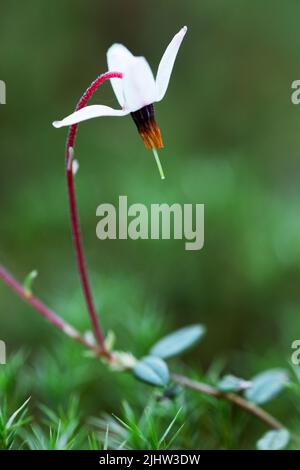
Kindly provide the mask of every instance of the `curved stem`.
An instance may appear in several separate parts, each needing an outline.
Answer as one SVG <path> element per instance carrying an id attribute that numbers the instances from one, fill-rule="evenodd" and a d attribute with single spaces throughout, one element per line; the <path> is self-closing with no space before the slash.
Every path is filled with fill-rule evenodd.
<path id="1" fill-rule="evenodd" d="M 89 314 L 95 337 L 100 347 L 100 351 L 103 355 L 107 355 L 104 336 L 101 330 L 94 303 L 89 280 L 86 265 L 82 240 L 80 232 L 80 225 L 75 190 L 74 177 L 72 165 L 73 159 L 75 140 L 77 132 L 78 123 L 70 126 L 67 138 L 66 147 L 66 171 L 67 185 L 69 200 L 69 205 L 71 224 L 77 263 L 79 273 L 82 287 Z M 122 74 L 117 72 L 108 72 L 98 77 L 88 88 L 81 98 L 76 107 L 76 111 L 84 108 L 94 93 L 104 81 L 114 78 L 122 78 Z"/>

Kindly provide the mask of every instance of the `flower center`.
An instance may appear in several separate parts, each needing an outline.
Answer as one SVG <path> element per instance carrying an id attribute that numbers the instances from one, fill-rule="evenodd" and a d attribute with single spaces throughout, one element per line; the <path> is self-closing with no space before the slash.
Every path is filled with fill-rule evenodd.
<path id="1" fill-rule="evenodd" d="M 155 148 L 158 149 L 163 147 L 161 132 L 156 122 L 154 112 L 154 105 L 150 104 L 145 106 L 137 111 L 130 113 L 137 127 L 139 133 L 143 141 L 146 148 L 151 149 Z"/>

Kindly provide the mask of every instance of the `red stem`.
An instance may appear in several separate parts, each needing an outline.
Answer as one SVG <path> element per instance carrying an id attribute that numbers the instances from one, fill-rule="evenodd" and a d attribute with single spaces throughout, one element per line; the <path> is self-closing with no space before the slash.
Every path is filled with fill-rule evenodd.
<path id="1" fill-rule="evenodd" d="M 69 336 L 82 344 L 87 347 L 95 350 L 95 347 L 88 341 L 72 326 L 66 322 L 37 298 L 17 281 L 4 267 L 0 265 L 0 278 L 22 299 L 29 304 L 34 308 L 44 317 L 52 324 L 57 328 Z"/>
<path id="2" fill-rule="evenodd" d="M 70 154 L 70 148 L 74 149 L 75 140 L 77 132 L 78 124 L 72 124 L 69 129 L 66 145 L 66 172 L 69 201 L 69 206 L 73 238 L 76 255 L 78 269 L 82 287 L 88 310 L 95 336 L 101 351 L 105 354 L 106 352 L 104 336 L 101 329 L 95 308 L 89 280 L 86 267 L 83 244 L 80 232 L 80 225 L 77 206 L 74 181 L 74 176 L 72 168 L 72 154 Z M 84 108 L 99 86 L 106 80 L 114 78 L 122 78 L 122 74 L 117 72 L 108 72 L 99 76 L 88 88 L 81 98 L 76 107 L 76 111 Z"/>
<path id="3" fill-rule="evenodd" d="M 13 277 L 4 267 L 0 265 L 0 278 L 25 301 L 31 305 L 52 324 L 69 336 L 87 347 L 93 351 L 97 355 L 105 356 L 108 361 L 113 362 L 113 357 L 107 352 L 100 351 L 76 330 L 72 326 L 65 322 L 56 314 L 35 297 L 16 280 Z M 218 398 L 225 399 L 231 402 L 260 419 L 264 423 L 275 429 L 280 429 L 284 428 L 283 424 L 264 410 L 256 405 L 233 393 L 223 393 L 208 384 L 194 381 L 184 376 L 172 374 L 172 380 L 176 383 L 204 394 Z M 291 436 L 294 441 L 298 442 L 298 437 L 292 434 Z"/>

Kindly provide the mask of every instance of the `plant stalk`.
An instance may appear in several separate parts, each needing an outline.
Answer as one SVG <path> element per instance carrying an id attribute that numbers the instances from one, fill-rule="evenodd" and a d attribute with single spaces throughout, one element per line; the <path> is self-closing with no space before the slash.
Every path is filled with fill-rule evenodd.
<path id="1" fill-rule="evenodd" d="M 72 161 L 73 163 L 73 158 L 76 135 L 77 135 L 78 124 L 72 124 L 69 128 L 66 144 L 66 174 L 69 203 L 70 219 L 78 270 L 85 300 L 96 340 L 100 348 L 100 354 L 107 355 L 105 344 L 105 340 L 97 315 L 95 307 L 86 266 L 83 244 L 80 229 L 80 225 L 77 205 Z M 77 104 L 75 112 L 85 107 L 89 100 L 102 83 L 113 78 L 122 78 L 122 74 L 117 72 L 107 72 L 96 79 L 87 89 Z"/>
<path id="2" fill-rule="evenodd" d="M 0 265 L 0 278 L 22 299 L 29 304 L 53 325 L 67 335 L 91 350 L 97 356 L 105 356 L 108 361 L 112 362 L 113 358 L 110 354 L 105 354 L 93 345 L 72 326 L 64 321 L 63 319 L 50 309 L 36 297 L 29 293 L 4 267 Z M 265 424 L 274 429 L 285 429 L 285 426 L 277 419 L 260 407 L 250 402 L 234 393 L 225 393 L 208 384 L 193 380 L 178 374 L 172 374 L 171 377 L 174 382 L 180 385 L 198 392 L 220 399 L 224 399 L 233 403 L 240 408 L 257 418 Z M 299 437 L 291 433 L 291 437 L 295 442 L 299 443 Z"/>
<path id="3" fill-rule="evenodd" d="M 93 349 L 96 353 L 97 348 L 80 334 L 75 328 L 65 321 L 30 292 L 11 275 L 4 267 L 0 265 L 0 278 L 23 300 L 30 305 L 52 324 L 55 327 L 60 330 L 68 336 L 82 344 L 90 349 Z"/>
<path id="4" fill-rule="evenodd" d="M 271 415 L 261 408 L 253 403 L 249 401 L 234 393 L 228 393 L 222 392 L 215 388 L 207 384 L 200 382 L 192 380 L 184 376 L 176 374 L 172 374 L 172 380 L 176 383 L 191 389 L 195 391 L 209 395 L 219 399 L 224 399 L 233 403 L 244 410 L 258 418 L 270 427 L 274 429 L 282 429 L 286 427 Z"/>

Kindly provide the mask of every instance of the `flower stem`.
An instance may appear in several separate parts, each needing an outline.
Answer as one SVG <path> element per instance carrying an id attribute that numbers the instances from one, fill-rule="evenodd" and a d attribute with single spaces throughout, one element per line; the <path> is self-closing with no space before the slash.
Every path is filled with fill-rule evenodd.
<path id="1" fill-rule="evenodd" d="M 154 148 L 152 148 L 153 153 L 157 164 L 161 179 L 165 179 L 165 176 L 163 170 L 158 154 L 157 150 Z"/>
<path id="2" fill-rule="evenodd" d="M 74 177 L 72 166 L 72 162 L 75 140 L 77 132 L 78 124 L 75 124 L 70 126 L 67 138 L 66 147 L 66 171 L 67 185 L 69 200 L 69 207 L 74 246 L 81 283 L 94 334 L 100 348 L 100 352 L 106 353 L 104 336 L 101 329 L 95 308 L 89 280 L 86 265 L 82 240 L 80 232 L 80 225 L 77 206 L 75 190 Z M 109 79 L 116 78 L 122 78 L 122 74 L 117 72 L 108 72 L 98 77 L 87 89 L 79 101 L 76 107 L 76 111 L 84 108 L 94 93 L 102 83 Z"/>

